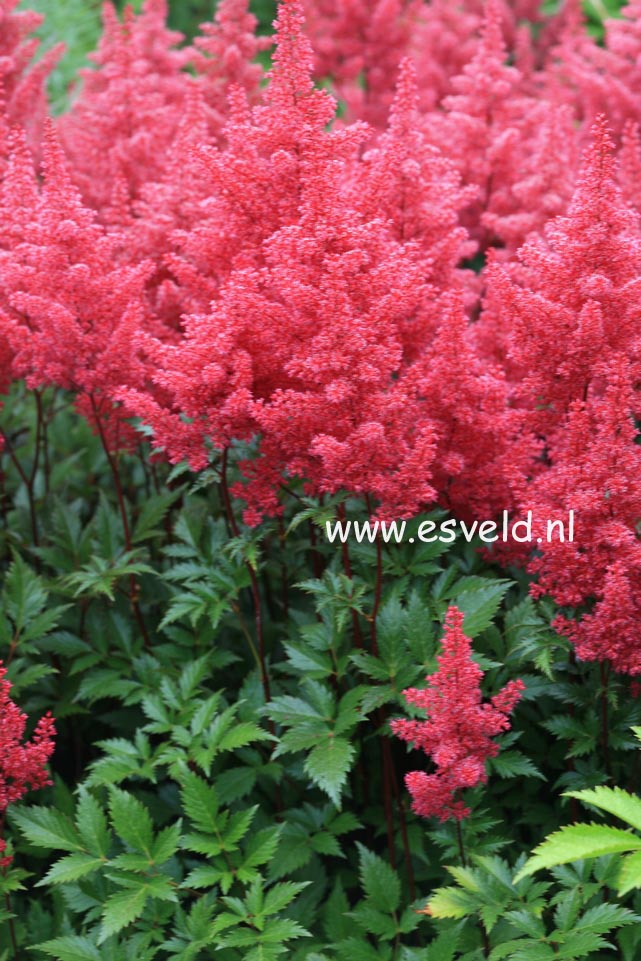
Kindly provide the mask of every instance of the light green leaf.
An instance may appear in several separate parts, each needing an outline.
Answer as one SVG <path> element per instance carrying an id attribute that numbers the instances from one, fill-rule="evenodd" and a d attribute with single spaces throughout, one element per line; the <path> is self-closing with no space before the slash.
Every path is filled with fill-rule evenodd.
<path id="1" fill-rule="evenodd" d="M 534 850 L 533 854 L 514 878 L 515 883 L 542 868 L 549 868 L 587 858 L 594 858 L 607 854 L 620 853 L 641 849 L 641 839 L 627 831 L 599 824 L 573 824 L 565 827 L 549 836 Z"/>
<path id="2" fill-rule="evenodd" d="M 209 786 L 205 781 L 193 772 L 189 771 L 181 776 L 181 798 L 184 811 L 197 829 L 207 834 L 215 834 L 217 830 L 218 801 L 213 787 Z"/>
<path id="3" fill-rule="evenodd" d="M 76 825 L 83 842 L 89 852 L 97 857 L 103 857 L 107 855 L 111 839 L 106 817 L 98 801 L 85 789 L 81 788 L 79 792 L 79 797 L 76 812 Z"/>
<path id="4" fill-rule="evenodd" d="M 564 796 L 571 797 L 598 808 L 619 818 L 641 832 L 641 798 L 631 794 L 618 787 L 598 786 L 592 789 L 565 792 Z"/>
<path id="5" fill-rule="evenodd" d="M 617 886 L 619 895 L 622 896 L 634 888 L 641 888 L 641 850 L 625 857 L 622 863 Z"/>

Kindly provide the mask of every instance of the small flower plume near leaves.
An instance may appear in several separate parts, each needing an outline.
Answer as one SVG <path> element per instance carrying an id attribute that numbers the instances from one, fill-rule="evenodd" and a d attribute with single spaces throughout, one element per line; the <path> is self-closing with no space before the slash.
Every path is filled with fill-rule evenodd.
<path id="1" fill-rule="evenodd" d="M 441 652 L 437 657 L 438 670 L 426 678 L 429 686 L 423 689 L 411 688 L 402 691 L 407 703 L 427 714 L 426 720 L 394 720 L 389 724 L 395 735 L 430 757 L 437 770 L 431 774 L 421 771 L 409 772 L 404 779 L 412 798 L 412 808 L 420 817 L 461 820 L 471 814 L 460 796 L 462 791 L 487 781 L 486 761 L 498 754 L 499 747 L 493 738 L 510 728 L 509 716 L 518 702 L 525 687 L 521 680 L 512 680 L 488 702 L 483 701 L 481 687 L 483 671 L 472 658 L 471 641 L 463 632 L 464 614 L 452 605 L 447 612 Z"/>
<path id="2" fill-rule="evenodd" d="M 56 731 L 53 718 L 49 712 L 39 719 L 30 739 L 25 741 L 25 732 L 28 719 L 10 697 L 12 686 L 7 679 L 7 670 L 0 660 L 0 835 L 4 828 L 6 812 L 9 806 L 21 800 L 28 791 L 35 790 L 51 784 L 47 764 L 54 751 Z M 7 867 L 12 859 L 6 856 L 0 860 L 0 866 Z M 6 850 L 6 841 L 0 836 L 0 855 Z"/>

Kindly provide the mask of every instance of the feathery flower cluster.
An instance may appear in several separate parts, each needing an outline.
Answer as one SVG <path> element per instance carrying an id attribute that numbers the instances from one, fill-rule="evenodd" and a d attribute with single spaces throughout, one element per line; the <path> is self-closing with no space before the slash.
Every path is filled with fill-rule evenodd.
<path id="1" fill-rule="evenodd" d="M 435 772 L 414 771 L 406 775 L 405 781 L 413 800 L 412 807 L 419 816 L 461 820 L 470 814 L 461 797 L 461 791 L 487 781 L 486 761 L 498 754 L 499 746 L 492 738 L 510 728 L 509 715 L 514 709 L 525 687 L 521 680 L 511 681 L 488 702 L 483 702 L 480 684 L 484 673 L 471 656 L 471 641 L 463 632 L 463 614 L 454 606 L 447 611 L 441 654 L 437 656 L 438 670 L 426 678 L 429 686 L 423 689 L 407 689 L 403 693 L 408 703 L 426 713 L 426 720 L 394 719 L 390 725 L 394 734 L 430 757 L 436 768 Z"/>
<path id="2" fill-rule="evenodd" d="M 0 661 L 0 834 L 7 806 L 20 800 L 28 790 L 38 789 L 51 784 L 46 765 L 54 750 L 55 727 L 53 719 L 49 713 L 39 719 L 30 740 L 23 743 L 28 718 L 10 698 L 11 684 L 6 678 L 7 672 Z M 9 866 L 10 857 L 0 858 L 0 867 Z M 6 849 L 6 843 L 0 837 L 0 856 Z"/>
<path id="3" fill-rule="evenodd" d="M 571 508 L 581 519 L 574 542 L 542 543 L 529 569 L 539 577 L 534 591 L 549 594 L 560 604 L 572 608 L 595 607 L 579 622 L 559 616 L 556 626 L 571 639 L 580 658 L 609 660 L 618 671 L 641 673 L 641 647 L 635 640 L 641 596 L 641 543 L 637 535 L 641 505 L 636 482 L 641 460 L 634 420 L 641 410 L 637 388 L 641 371 L 641 337 L 639 333 L 641 278 L 641 232 L 637 213 L 627 205 L 616 179 L 613 150 L 604 119 L 594 126 L 594 142 L 587 151 L 567 216 L 550 221 L 542 234 L 522 247 L 514 264 L 493 266 L 488 273 L 493 316 L 509 327 L 509 352 L 514 365 L 523 372 L 513 391 L 527 411 L 526 420 L 543 441 L 545 458 L 523 495 L 523 506 L 539 517 L 552 518 Z"/>

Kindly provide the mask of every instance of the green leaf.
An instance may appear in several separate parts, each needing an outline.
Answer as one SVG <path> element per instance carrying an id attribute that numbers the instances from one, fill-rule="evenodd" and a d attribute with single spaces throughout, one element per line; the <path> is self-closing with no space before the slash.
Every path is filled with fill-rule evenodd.
<path id="1" fill-rule="evenodd" d="M 121 839 L 133 849 L 144 853 L 150 856 L 153 839 L 153 824 L 150 814 L 144 805 L 132 795 L 116 787 L 111 787 L 109 794 L 109 806 L 113 828 Z"/>
<path id="2" fill-rule="evenodd" d="M 127 889 L 112 895 L 105 904 L 102 916 L 102 924 L 97 944 L 102 944 L 107 938 L 121 930 L 140 917 L 148 900 L 148 889 L 142 884 L 137 890 Z"/>
<path id="3" fill-rule="evenodd" d="M 399 907 L 401 894 L 400 882 L 397 873 L 389 864 L 376 855 L 367 850 L 363 845 L 358 844 L 360 868 L 359 874 L 365 894 L 379 911 L 390 914 L 396 911 Z"/>
<path id="4" fill-rule="evenodd" d="M 80 853 L 73 853 L 61 859 L 54 864 L 36 886 L 42 886 L 48 884 L 54 884 L 67 883 L 89 875 L 104 865 L 105 861 L 90 854 Z"/>
<path id="5" fill-rule="evenodd" d="M 111 841 L 111 835 L 108 829 L 107 819 L 98 801 L 84 788 L 80 788 L 78 802 L 76 810 L 76 825 L 83 843 L 89 852 L 97 857 L 106 857 Z"/>
<path id="6" fill-rule="evenodd" d="M 519 751 L 513 750 L 510 750 L 501 752 L 489 762 L 500 778 L 525 777 L 535 777 L 545 780 L 545 777 L 532 762 L 532 761 Z"/>
<path id="7" fill-rule="evenodd" d="M 218 747 L 220 751 L 230 751 L 235 750 L 256 741 L 270 740 L 272 736 L 267 732 L 263 730 L 256 724 L 252 722 L 234 723 L 234 725 L 221 739 Z"/>
<path id="8" fill-rule="evenodd" d="M 179 846 L 182 827 L 182 822 L 178 821 L 176 824 L 168 827 L 159 832 L 153 842 L 151 850 L 151 859 L 154 864 L 159 865 L 163 864 L 176 854 Z"/>
<path id="9" fill-rule="evenodd" d="M 641 839 L 627 831 L 599 824 L 571 824 L 552 834 L 539 845 L 523 867 L 514 878 L 515 883 L 542 868 L 549 868 L 587 858 L 594 858 L 607 854 L 620 853 L 641 849 Z"/>
<path id="10" fill-rule="evenodd" d="M 598 786 L 594 788 L 578 791 L 565 792 L 564 796 L 571 797 L 598 808 L 619 818 L 641 832 L 641 798 L 631 794 L 618 787 Z"/>
<path id="11" fill-rule="evenodd" d="M 480 589 L 472 590 L 464 590 L 453 595 L 452 601 L 464 615 L 463 631 L 469 638 L 474 638 L 483 632 L 491 624 L 505 594 L 511 585 L 511 581 L 500 580 L 488 584 Z"/>
<path id="12" fill-rule="evenodd" d="M 460 919 L 476 914 L 478 907 L 478 899 L 461 888 L 450 886 L 437 888 L 430 898 L 427 904 L 430 916 L 439 919 L 445 919 L 449 918 Z"/>
<path id="13" fill-rule="evenodd" d="M 31 807 L 17 810 L 12 812 L 12 819 L 29 842 L 35 846 L 51 850 L 82 851 L 83 847 L 76 829 L 70 820 L 62 814 L 50 808 L 38 807 Z"/>
<path id="14" fill-rule="evenodd" d="M 183 809 L 196 828 L 206 834 L 216 834 L 218 828 L 217 824 L 218 802 L 214 789 L 195 773 L 189 771 L 181 775 L 181 796 Z"/>
<path id="15" fill-rule="evenodd" d="M 641 888 L 641 851 L 628 855 L 623 859 L 618 880 L 617 889 L 620 896 L 624 895 L 634 888 Z"/>
<path id="16" fill-rule="evenodd" d="M 173 504 L 183 493 L 183 488 L 155 495 L 144 502 L 132 535 L 132 543 L 138 543 L 154 536 L 162 532 L 156 530 L 156 525 L 160 524 Z"/>
<path id="17" fill-rule="evenodd" d="M 35 946 L 37 950 L 52 957 L 58 961 L 101 961 L 102 957 L 96 945 L 84 937 L 70 935 L 51 940 Z"/>
<path id="18" fill-rule="evenodd" d="M 337 808 L 341 803 L 341 790 L 346 781 L 356 750 L 347 740 L 329 734 L 324 741 L 313 748 L 305 762 L 304 768 L 316 785 L 326 792 Z"/>
<path id="19" fill-rule="evenodd" d="M 261 914 L 266 916 L 278 913 L 291 903 L 300 891 L 307 887 L 311 882 L 292 882 L 290 881 L 277 884 L 267 892 Z"/>

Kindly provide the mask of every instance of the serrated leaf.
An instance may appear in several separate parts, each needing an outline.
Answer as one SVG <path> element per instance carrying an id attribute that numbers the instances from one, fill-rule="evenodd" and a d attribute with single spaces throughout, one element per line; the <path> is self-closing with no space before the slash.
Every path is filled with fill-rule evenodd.
<path id="1" fill-rule="evenodd" d="M 267 892 L 261 913 L 266 916 L 276 914 L 281 911 L 291 903 L 298 894 L 308 886 L 311 882 L 295 882 L 289 881 L 277 884 Z"/>
<path id="2" fill-rule="evenodd" d="M 396 872 L 390 865 L 381 858 L 369 851 L 362 845 L 358 843 L 359 859 L 359 873 L 362 885 L 367 897 L 379 911 L 390 914 L 396 911 L 399 907 L 401 894 L 400 881 Z"/>
<path id="3" fill-rule="evenodd" d="M 153 842 L 151 849 L 151 859 L 155 865 L 159 865 L 163 864 L 176 854 L 179 846 L 182 826 L 182 822 L 178 821 L 176 824 L 166 827 L 158 833 Z"/>
<path id="4" fill-rule="evenodd" d="M 104 865 L 104 860 L 85 853 L 73 853 L 56 862 L 35 886 L 42 886 L 48 884 L 56 884 L 67 883 L 77 880 L 90 874 Z"/>
<path id="5" fill-rule="evenodd" d="M 89 852 L 97 857 L 105 857 L 108 852 L 111 836 L 108 828 L 107 819 L 98 801 L 85 789 L 80 788 L 76 812 L 76 826 L 83 843 Z"/>
<path id="6" fill-rule="evenodd" d="M 102 922 L 98 944 L 102 944 L 107 938 L 121 930 L 140 917 L 148 899 L 148 890 L 142 883 L 138 890 L 126 889 L 111 896 L 105 904 L 102 915 Z"/>
<path id="7" fill-rule="evenodd" d="M 637 797 L 618 787 L 611 788 L 603 785 L 594 788 L 577 791 L 565 792 L 564 796 L 571 797 L 598 808 L 619 818 L 641 832 L 641 798 Z"/>
<path id="8" fill-rule="evenodd" d="M 52 957 L 58 961 L 101 961 L 101 955 L 96 945 L 84 937 L 71 935 L 63 937 L 56 938 L 35 946 L 37 950 Z"/>
<path id="9" fill-rule="evenodd" d="M 641 888 L 641 851 L 629 855 L 623 858 L 617 884 L 617 889 L 620 896 L 624 895 L 635 888 Z"/>
<path id="10" fill-rule="evenodd" d="M 193 772 L 186 772 L 181 778 L 181 798 L 184 811 L 199 831 L 206 833 L 215 834 L 217 830 L 218 801 L 214 789 L 201 778 Z"/>
<path id="11" fill-rule="evenodd" d="M 514 878 L 515 883 L 542 868 L 549 868 L 579 860 L 598 857 L 606 854 L 621 853 L 641 849 L 641 839 L 630 832 L 604 825 L 592 824 L 571 824 L 552 834 L 534 849 L 533 854 Z"/>
<path id="12" fill-rule="evenodd" d="M 356 752 L 354 747 L 345 739 L 329 735 L 323 742 L 312 749 L 305 762 L 304 769 L 316 785 L 326 792 L 337 808 L 341 806 L 341 789 L 346 782 L 349 771 Z"/>
<path id="13" fill-rule="evenodd" d="M 150 855 L 153 838 L 153 822 L 148 810 L 139 800 L 129 793 L 113 786 L 109 793 L 109 808 L 113 827 L 120 838 L 134 850 Z"/>
<path id="14" fill-rule="evenodd" d="M 37 807 L 16 810 L 12 812 L 12 818 L 28 841 L 35 846 L 51 850 L 82 851 L 83 847 L 76 829 L 70 820 L 62 814 L 50 808 Z"/>
<path id="15" fill-rule="evenodd" d="M 431 917 L 443 919 L 451 918 L 459 920 L 476 913 L 478 906 L 478 902 L 476 898 L 462 889 L 457 887 L 450 886 L 437 888 L 430 898 L 427 905 L 428 912 Z"/>
<path id="16" fill-rule="evenodd" d="M 454 594 L 453 602 L 464 615 L 463 631 L 469 637 L 473 639 L 484 631 L 491 624 L 505 594 L 511 585 L 512 581 L 494 581 L 477 590 L 465 590 L 461 593 Z"/>

